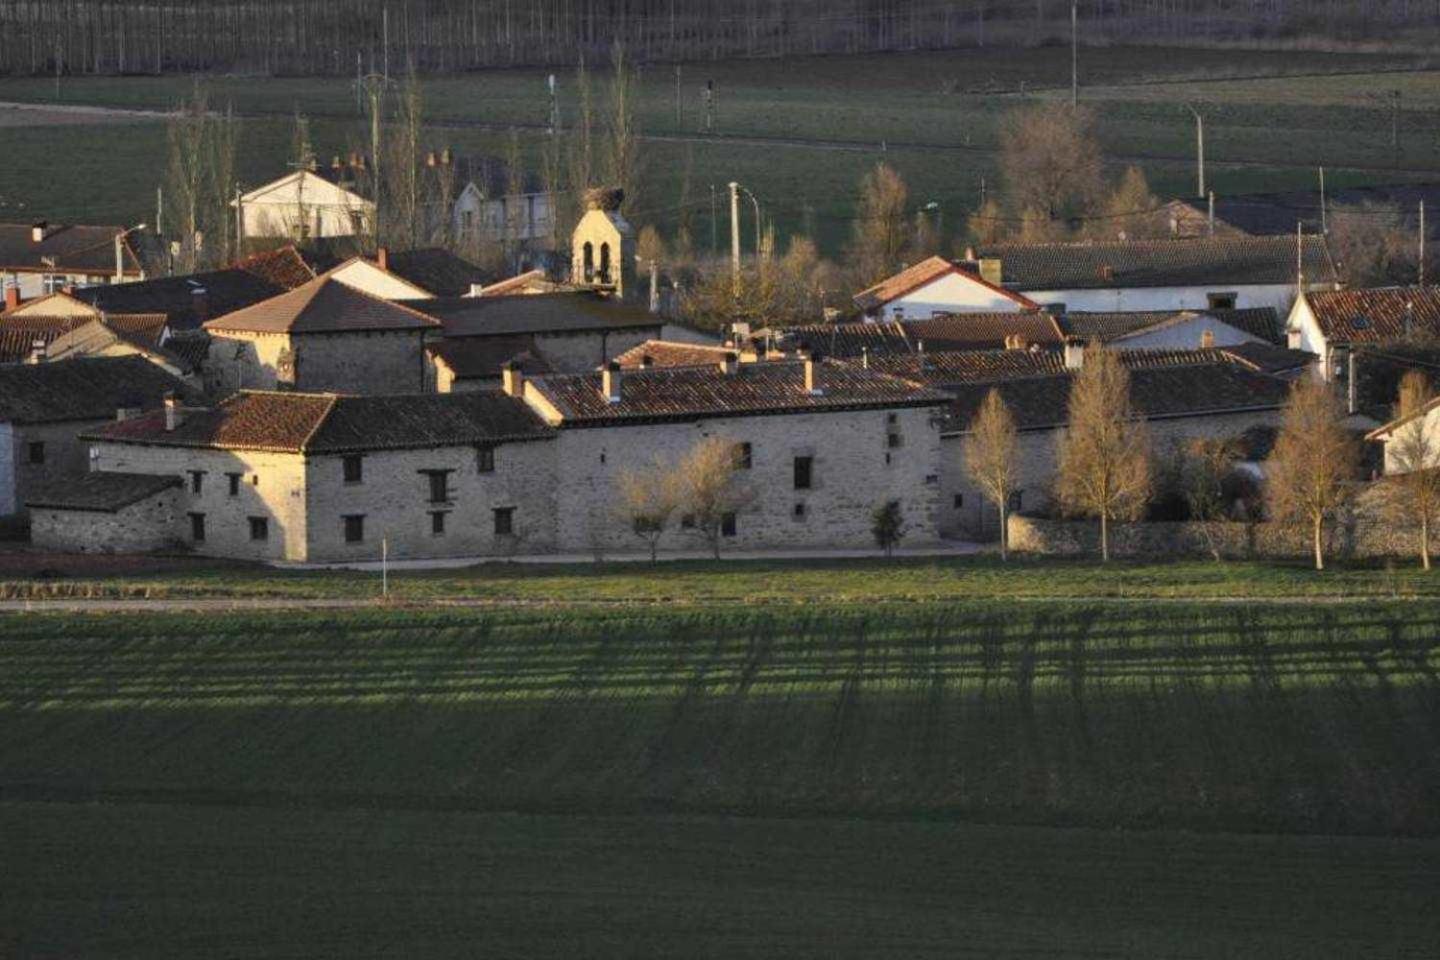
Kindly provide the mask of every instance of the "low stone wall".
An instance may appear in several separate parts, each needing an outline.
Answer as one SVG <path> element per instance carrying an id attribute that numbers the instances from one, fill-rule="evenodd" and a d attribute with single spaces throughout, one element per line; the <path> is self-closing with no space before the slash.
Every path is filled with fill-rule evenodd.
<path id="1" fill-rule="evenodd" d="M 1141 522 L 1110 524 L 1111 556 L 1144 559 L 1183 557 L 1211 557 L 1215 549 L 1226 559 L 1269 558 L 1308 558 L 1313 554 L 1309 527 L 1296 524 L 1259 523 Z M 1099 525 L 1097 520 L 1060 520 L 1012 514 L 1007 522 L 1011 550 L 1055 556 L 1099 556 Z M 1366 559 L 1418 556 L 1418 536 L 1414 530 L 1398 529 L 1380 519 L 1352 519 L 1326 527 L 1327 556 L 1342 559 Z"/>
<path id="2" fill-rule="evenodd" d="M 37 548 L 59 552 L 86 553 L 141 553 L 178 546 L 176 496 L 177 488 L 171 488 L 137 503 L 109 512 L 37 507 L 31 510 L 31 542 Z"/>

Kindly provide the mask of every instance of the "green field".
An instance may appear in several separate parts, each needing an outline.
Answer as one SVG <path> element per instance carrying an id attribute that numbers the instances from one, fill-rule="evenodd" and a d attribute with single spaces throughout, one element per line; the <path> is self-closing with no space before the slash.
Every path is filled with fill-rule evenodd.
<path id="1" fill-rule="evenodd" d="M 673 226 L 685 156 L 692 154 L 697 243 L 703 250 L 710 241 L 708 187 L 736 179 L 753 188 L 783 234 L 800 229 L 815 233 L 833 253 L 848 235 L 855 184 L 868 165 L 885 158 L 905 173 L 917 205 L 935 199 L 953 229 L 976 204 L 982 177 L 997 183 L 993 154 L 1000 115 L 1030 97 L 1064 95 L 1069 58 L 1043 47 L 699 64 L 682 67 L 682 111 L 676 122 L 673 66 L 652 65 L 642 78 L 641 130 L 671 139 L 646 143 L 647 182 L 634 219 Z M 1310 187 L 1322 163 L 1331 187 L 1422 177 L 1440 167 L 1440 72 L 1421 70 L 1428 63 L 1410 56 L 1098 47 L 1081 51 L 1082 96 L 1100 112 L 1102 138 L 1115 163 L 1141 161 L 1158 193 L 1184 192 L 1194 183 L 1190 165 L 1193 129 L 1184 102 L 1205 107 L 1212 186 L 1220 193 Z M 135 220 L 149 217 L 166 147 L 160 123 L 124 126 L 8 128 L 2 133 L 12 148 L 0 177 L 0 216 Z M 316 117 L 315 138 L 321 154 L 343 153 L 360 141 L 352 86 L 341 80 L 224 78 L 210 80 L 212 98 L 254 118 L 247 122 L 239 169 L 245 181 L 258 184 L 284 167 L 289 139 L 287 116 L 298 108 Z M 543 71 L 491 71 L 426 80 L 430 117 L 453 125 L 433 137 L 464 152 L 503 152 L 506 125 L 525 126 L 524 149 L 535 157 L 548 109 Z M 184 77 L 67 79 L 61 86 L 61 102 L 164 109 L 186 94 L 190 81 Z M 54 102 L 54 84 L 40 79 L 0 79 L 0 100 Z M 1370 95 L 1402 90 L 1402 172 L 1390 172 L 1389 102 Z M 707 78 L 718 83 L 717 137 L 704 137 L 699 92 Z M 573 99 L 573 77 L 561 74 L 562 116 Z M 778 138 L 787 142 L 746 142 L 746 137 Z"/>
<path id="2" fill-rule="evenodd" d="M 179 808 L 156 805 L 45 805 L 0 802 L 5 869 L 0 870 L 0 953 L 8 958 L 381 957 L 592 957 L 835 958 L 840 957 L 1153 958 L 1430 958 L 1440 932 L 1433 903 L 1440 876 L 1440 844 L 1363 838 L 1238 837 L 848 821 L 742 820 L 692 817 L 586 818 L 356 810 Z"/>

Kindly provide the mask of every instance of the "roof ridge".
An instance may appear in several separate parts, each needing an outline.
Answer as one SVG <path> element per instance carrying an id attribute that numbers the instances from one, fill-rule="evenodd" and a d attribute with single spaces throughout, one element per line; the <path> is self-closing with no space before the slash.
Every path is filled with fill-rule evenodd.
<path id="1" fill-rule="evenodd" d="M 306 453 L 311 442 L 333 412 L 339 399 L 338 395 L 331 394 L 324 410 L 316 420 L 315 424 L 298 445 L 299 452 Z"/>

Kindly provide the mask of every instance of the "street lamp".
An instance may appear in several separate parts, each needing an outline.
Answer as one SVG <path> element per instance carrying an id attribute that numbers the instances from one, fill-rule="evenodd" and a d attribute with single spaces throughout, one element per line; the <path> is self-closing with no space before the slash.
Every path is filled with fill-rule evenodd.
<path id="1" fill-rule="evenodd" d="M 1190 104 L 1186 104 L 1186 108 L 1191 112 L 1196 121 L 1197 141 L 1198 176 L 1198 198 L 1206 198 L 1205 164 L 1204 153 L 1204 129 L 1203 116 L 1196 107 Z"/>
<path id="2" fill-rule="evenodd" d="M 132 232 L 146 229 L 147 223 L 139 223 L 116 234 L 114 238 L 115 250 L 115 274 L 113 282 L 118 284 L 123 282 L 124 274 L 123 247 L 122 240 Z"/>

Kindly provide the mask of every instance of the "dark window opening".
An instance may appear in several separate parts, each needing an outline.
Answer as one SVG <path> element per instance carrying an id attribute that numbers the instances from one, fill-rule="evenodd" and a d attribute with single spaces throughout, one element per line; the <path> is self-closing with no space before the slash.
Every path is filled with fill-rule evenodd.
<path id="1" fill-rule="evenodd" d="M 191 490 L 192 494 L 199 495 L 202 491 L 205 471 L 189 471 Z"/>
<path id="2" fill-rule="evenodd" d="M 190 513 L 189 516 L 191 532 L 191 539 L 195 542 L 204 542 L 206 538 L 206 517 L 204 513 Z"/>
<path id="3" fill-rule="evenodd" d="M 515 508 L 511 507 L 493 508 L 494 524 L 494 535 L 499 536 L 508 536 L 513 535 L 513 523 Z"/>
<path id="4" fill-rule="evenodd" d="M 887 414 L 887 425 L 893 425 L 898 423 L 898 414 L 891 412 Z"/>
<path id="5" fill-rule="evenodd" d="M 364 515 L 347 515 L 342 518 L 345 542 L 350 543 L 360 543 L 364 541 Z"/>
<path id="6" fill-rule="evenodd" d="M 428 484 L 429 502 L 434 503 L 444 503 L 450 501 L 450 491 L 448 481 L 450 470 L 426 470 L 421 472 L 426 476 Z"/>
<path id="7" fill-rule="evenodd" d="M 447 514 L 445 511 L 434 511 L 430 513 L 431 525 L 431 534 L 434 536 L 440 536 L 444 534 Z"/>
<path id="8" fill-rule="evenodd" d="M 342 459 L 343 483 L 361 483 L 363 479 L 363 458 L 359 455 L 347 455 Z"/>
<path id="9" fill-rule="evenodd" d="M 495 470 L 495 449 L 491 446 L 482 446 L 477 449 L 477 464 L 478 472 L 483 473 L 493 473 Z"/>
<path id="10" fill-rule="evenodd" d="M 733 454 L 734 460 L 734 468 L 738 470 L 749 470 L 752 466 L 752 445 L 748 442 L 743 442 L 735 445 Z"/>
<path id="11" fill-rule="evenodd" d="M 1023 503 L 1023 490 L 1016 490 L 1011 493 L 1009 499 L 1009 504 L 1008 509 L 1011 511 L 1018 511 L 1022 509 Z"/>
<path id="12" fill-rule="evenodd" d="M 693 529 L 696 525 L 696 519 L 694 514 L 686 513 L 681 518 L 681 527 L 684 529 Z"/>
<path id="13" fill-rule="evenodd" d="M 255 517 L 253 516 L 248 518 L 250 538 L 253 541 L 264 541 L 268 540 L 268 518 L 264 517 Z"/>
<path id="14" fill-rule="evenodd" d="M 585 282 L 593 282 L 595 274 L 594 261 L 594 253 L 593 244 L 587 241 L 583 246 L 583 271 Z"/>
<path id="15" fill-rule="evenodd" d="M 798 502 L 793 505 L 792 516 L 796 519 L 802 519 L 805 517 L 807 512 L 805 503 L 802 502 Z"/>
<path id="16" fill-rule="evenodd" d="M 737 518 L 735 513 L 724 513 L 721 519 L 721 535 L 725 537 L 733 537 L 737 535 Z"/>
<path id="17" fill-rule="evenodd" d="M 899 448 L 902 444 L 902 438 L 900 434 L 895 432 L 891 432 L 887 434 L 887 446 L 892 449 Z"/>
<path id="18" fill-rule="evenodd" d="M 227 473 L 226 475 L 228 482 L 228 495 L 232 497 L 238 496 L 242 477 L 242 473 Z"/>
<path id="19" fill-rule="evenodd" d="M 32 465 L 40 465 L 45 463 L 45 443 L 42 441 L 33 441 L 28 444 L 28 462 Z"/>
<path id="20" fill-rule="evenodd" d="M 1226 310 L 1235 309 L 1237 301 L 1237 294 L 1232 292 L 1227 292 L 1223 293 L 1207 293 L 1208 309 L 1224 309 Z"/>
<path id="21" fill-rule="evenodd" d="M 794 460 L 793 477 L 795 490 L 812 489 L 813 477 L 813 456 L 796 456 Z"/>
<path id="22" fill-rule="evenodd" d="M 611 276 L 610 263 L 611 259 L 610 252 L 610 245 L 606 242 L 601 244 L 600 250 L 599 277 L 600 282 L 607 284 L 611 282 Z"/>
<path id="23" fill-rule="evenodd" d="M 963 494 L 955 494 L 953 500 L 953 505 L 954 509 L 962 509 L 964 505 L 964 499 Z"/>

